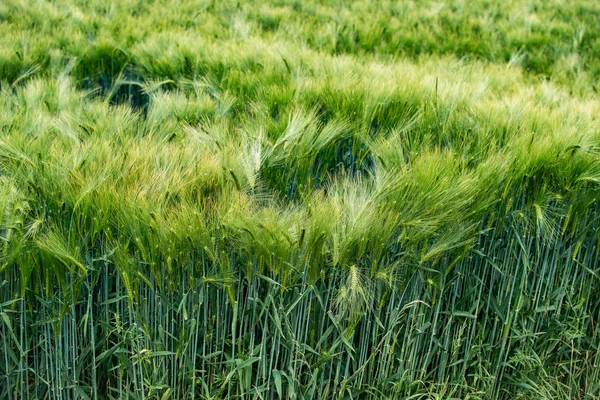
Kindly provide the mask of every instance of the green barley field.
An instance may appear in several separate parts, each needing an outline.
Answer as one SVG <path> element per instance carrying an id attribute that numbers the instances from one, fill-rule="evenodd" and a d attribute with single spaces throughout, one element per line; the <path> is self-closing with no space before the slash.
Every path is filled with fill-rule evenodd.
<path id="1" fill-rule="evenodd" d="M 1 0 L 0 5 L 0 399 L 82 399 L 600 399 L 600 3 L 596 0 L 413 0 L 259 0 L 252 2 L 224 0 Z"/>

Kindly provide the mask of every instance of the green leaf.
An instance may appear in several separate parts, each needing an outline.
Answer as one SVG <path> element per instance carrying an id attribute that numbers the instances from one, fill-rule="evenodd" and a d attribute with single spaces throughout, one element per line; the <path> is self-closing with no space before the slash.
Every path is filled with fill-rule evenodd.
<path id="1" fill-rule="evenodd" d="M 282 384 L 281 372 L 277 370 L 273 370 L 271 373 L 273 377 L 276 389 L 280 399 L 284 399 L 283 395 Z"/>

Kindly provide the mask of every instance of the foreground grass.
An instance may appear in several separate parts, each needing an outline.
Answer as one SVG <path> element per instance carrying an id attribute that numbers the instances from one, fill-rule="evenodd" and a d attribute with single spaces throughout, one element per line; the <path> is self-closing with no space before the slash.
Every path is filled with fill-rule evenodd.
<path id="1" fill-rule="evenodd" d="M 595 3 L 525 5 L 515 1 L 500 6 L 415 4 L 402 9 L 385 2 L 326 5 L 308 2 L 239 6 L 227 3 L 187 2 L 177 7 L 160 2 L 143 7 L 132 1 L 108 7 L 98 2 L 7 2 L 0 6 L 2 41 L 0 112 L 0 336 L 0 395 L 4 398 L 444 398 L 598 398 L 600 394 L 598 219 L 600 130 L 595 82 L 598 72 L 597 38 L 593 28 Z M 482 28 L 479 42 L 458 33 Z M 485 25 L 476 14 L 497 22 Z"/>

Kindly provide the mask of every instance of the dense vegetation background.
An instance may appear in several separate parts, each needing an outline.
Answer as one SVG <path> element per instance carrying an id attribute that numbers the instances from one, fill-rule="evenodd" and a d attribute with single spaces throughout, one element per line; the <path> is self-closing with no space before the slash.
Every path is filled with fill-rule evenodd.
<path id="1" fill-rule="evenodd" d="M 8 399 L 411 398 L 495 398 L 599 399 L 600 393 L 600 237 L 598 232 L 600 188 L 600 105 L 597 82 L 600 77 L 600 3 L 591 0 L 425 1 L 199 1 L 3 0 L 0 9 L 0 397 Z"/>

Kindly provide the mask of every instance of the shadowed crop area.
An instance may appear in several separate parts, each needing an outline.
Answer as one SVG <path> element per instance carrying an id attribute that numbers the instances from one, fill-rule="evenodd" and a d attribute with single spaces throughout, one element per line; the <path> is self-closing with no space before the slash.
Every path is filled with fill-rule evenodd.
<path id="1" fill-rule="evenodd" d="M 0 4 L 0 399 L 30 399 L 600 399 L 600 106 L 597 83 L 600 78 L 600 2 L 587 0 L 429 1 L 203 1 L 4 0 Z"/>

